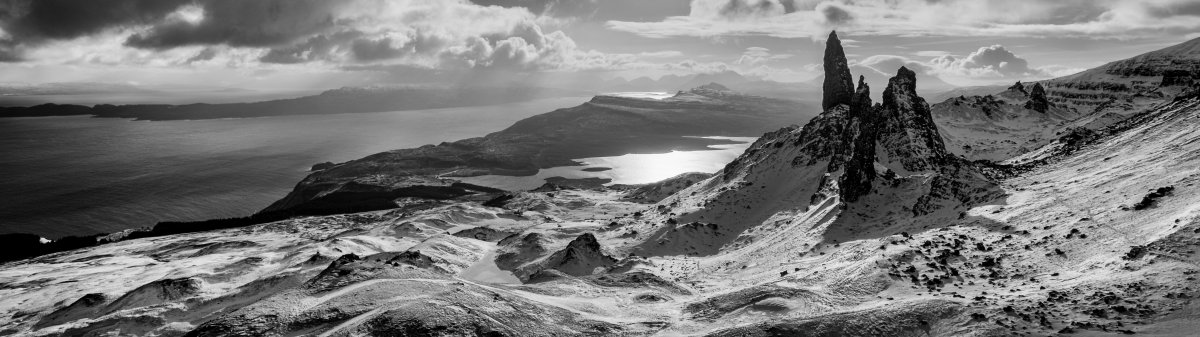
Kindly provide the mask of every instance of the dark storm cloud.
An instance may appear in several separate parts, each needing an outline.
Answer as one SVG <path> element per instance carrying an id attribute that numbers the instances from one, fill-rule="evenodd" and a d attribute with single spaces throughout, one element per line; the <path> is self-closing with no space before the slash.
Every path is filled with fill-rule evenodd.
<path id="1" fill-rule="evenodd" d="M 145 24 L 157 21 L 192 0 L 3 0 L 0 12 L 3 27 L 17 42 L 27 42 L 45 39 L 69 39 L 89 35 L 108 28 Z"/>
<path id="2" fill-rule="evenodd" d="M 840 25 L 852 21 L 853 17 L 849 11 L 831 3 L 825 3 L 817 7 L 817 9 L 824 18 L 826 23 L 834 25 Z"/>
<path id="3" fill-rule="evenodd" d="M 263 47 L 293 42 L 334 26 L 331 13 L 341 2 L 322 0 L 204 0 L 196 2 L 204 9 L 205 19 L 196 24 L 180 20 L 167 20 L 153 26 L 147 33 L 130 36 L 126 43 L 131 46 L 142 48 L 161 49 L 190 45 L 225 44 L 233 46 Z"/>
<path id="4" fill-rule="evenodd" d="M 739 0 L 732 0 L 724 4 L 719 10 L 719 14 L 726 17 L 739 17 L 752 16 L 761 13 L 778 11 L 783 7 L 779 2 L 773 1 Z"/>
<path id="5" fill-rule="evenodd" d="M 1184 2 L 1180 3 L 1150 4 L 1146 4 L 1146 9 L 1147 13 L 1156 18 L 1167 18 L 1175 16 L 1200 16 L 1200 2 Z"/>
<path id="6" fill-rule="evenodd" d="M 13 47 L 0 46 L 0 62 L 17 62 L 25 60 L 20 56 L 19 52 L 12 48 Z"/>
<path id="7" fill-rule="evenodd" d="M 350 30 L 327 34 L 321 34 L 313 36 L 301 42 L 270 49 L 259 61 L 270 63 L 290 64 L 326 60 L 335 60 L 344 55 L 354 60 L 365 62 L 395 59 L 411 55 L 433 55 L 445 49 L 452 41 L 447 37 L 420 30 L 416 30 L 400 35 L 373 37 L 359 31 Z"/>
<path id="8" fill-rule="evenodd" d="M 304 39 L 333 25 L 331 12 L 346 2 L 322 0 L 257 0 L 253 1 L 233 0 L 0 0 L 0 26 L 9 36 L 0 42 L 0 61 L 18 60 L 22 48 L 37 46 L 51 40 L 67 40 L 97 34 L 109 29 L 131 27 L 149 27 L 146 31 L 129 37 L 125 44 L 133 47 L 151 49 L 164 49 L 192 45 L 218 45 L 262 47 L 285 44 Z M 203 19 L 197 22 L 190 22 L 172 15 L 189 4 L 203 11 Z"/>

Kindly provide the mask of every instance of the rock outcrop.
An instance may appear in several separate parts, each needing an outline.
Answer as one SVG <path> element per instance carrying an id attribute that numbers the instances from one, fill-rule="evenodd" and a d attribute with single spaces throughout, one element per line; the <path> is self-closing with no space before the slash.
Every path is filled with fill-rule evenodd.
<path id="1" fill-rule="evenodd" d="M 1165 87 L 1174 86 L 1189 86 L 1195 83 L 1195 76 L 1190 72 L 1186 70 L 1169 70 L 1163 72 L 1162 79 L 1159 85 Z"/>
<path id="2" fill-rule="evenodd" d="M 885 88 L 881 104 L 872 105 L 869 87 L 861 76 L 857 89 L 850 92 L 849 71 L 844 65 L 845 55 L 835 35 L 831 35 L 825 54 L 826 95 L 824 103 L 827 107 L 822 114 L 800 129 L 786 129 L 767 134 L 744 155 L 728 165 L 722 173 L 727 181 L 752 168 L 747 166 L 752 162 L 759 162 L 771 156 L 788 156 L 789 148 L 798 148 L 798 155 L 790 155 L 792 167 L 811 166 L 827 162 L 825 173 L 836 178 L 840 200 L 853 202 L 870 191 L 879 168 L 901 174 L 940 173 L 944 167 L 957 165 L 955 159 L 949 154 L 933 120 L 928 103 L 916 93 L 916 72 L 901 66 Z M 770 143 L 774 149 L 754 150 Z"/>
<path id="3" fill-rule="evenodd" d="M 597 268 L 605 268 L 617 263 L 616 259 L 604 254 L 601 250 L 601 246 L 594 235 L 590 233 L 585 233 L 568 243 L 567 247 L 551 255 L 546 261 L 545 267 L 563 272 L 570 275 L 580 276 L 594 274 Z"/>
<path id="4" fill-rule="evenodd" d="M 107 312 L 171 302 L 195 295 L 200 292 L 201 282 L 198 278 L 190 278 L 163 279 L 151 282 L 135 289 L 127 293 L 116 300 L 106 308 Z"/>
<path id="5" fill-rule="evenodd" d="M 1019 81 L 1016 82 L 1016 83 L 1008 88 L 1007 87 L 1007 91 L 1016 92 L 1018 92 L 1025 95 L 1029 95 L 1025 88 L 1023 84 Z"/>
<path id="6" fill-rule="evenodd" d="M 880 125 L 877 136 L 884 158 L 875 159 L 894 170 L 899 169 L 910 172 L 932 172 L 950 162 L 942 139 L 932 118 L 928 104 L 916 92 L 916 76 L 914 72 L 902 66 L 896 76 L 890 79 L 888 87 L 884 90 L 882 106 L 877 113 Z"/>
<path id="7" fill-rule="evenodd" d="M 57 310 L 51 313 L 37 323 L 34 327 L 39 329 L 45 327 L 52 326 L 84 318 L 96 317 L 103 314 L 103 305 L 107 298 L 104 294 L 98 293 L 90 293 L 83 296 L 71 304 L 63 308 Z"/>
<path id="8" fill-rule="evenodd" d="M 618 260 L 605 254 L 601 250 L 601 245 L 592 233 L 583 233 L 568 243 L 566 247 L 553 253 L 544 259 L 522 267 L 514 271 L 515 275 L 522 279 L 529 280 L 538 273 L 549 270 L 555 270 L 571 276 L 587 276 L 603 270 L 616 264 Z"/>
<path id="9" fill-rule="evenodd" d="M 1043 113 L 1046 113 L 1052 105 L 1049 101 L 1046 95 L 1046 92 L 1041 83 L 1036 83 L 1031 90 L 1029 94 L 1029 100 L 1025 103 L 1025 108 Z"/>
<path id="10" fill-rule="evenodd" d="M 860 76 L 858 87 L 852 100 L 850 111 L 850 124 L 844 133 L 845 139 L 853 139 L 844 172 L 839 182 L 842 192 L 842 200 L 855 201 L 860 196 L 869 192 L 876 173 L 874 167 L 876 151 L 877 131 L 879 127 L 870 98 L 870 91 L 864 77 Z"/>
<path id="11" fill-rule="evenodd" d="M 649 256 L 686 254 L 693 255 L 713 254 L 751 244 L 754 240 L 740 237 L 766 222 L 776 222 L 793 215 L 820 212 L 835 204 L 842 213 L 829 226 L 842 238 L 855 236 L 897 223 L 879 220 L 895 214 L 912 214 L 899 219 L 906 222 L 942 210 L 966 208 L 1002 195 L 1001 190 L 974 165 L 949 154 L 933 120 L 928 103 L 917 94 L 916 73 L 902 66 L 889 81 L 880 104 L 871 104 L 869 87 L 863 78 L 847 100 L 836 92 L 849 90 L 838 80 L 826 82 L 833 92 L 826 96 L 829 107 L 803 127 L 788 127 L 763 136 L 713 178 L 659 202 L 660 213 L 673 215 L 651 233 L 633 252 Z M 832 36 L 825 60 L 842 60 L 845 56 Z M 842 67 L 826 66 L 826 79 L 849 78 Z"/>
<path id="12" fill-rule="evenodd" d="M 848 62 L 845 56 L 844 51 L 835 32 L 831 32 L 828 38 L 823 62 L 825 75 L 823 87 L 823 92 L 822 109 L 827 110 L 840 104 L 850 104 L 853 96 L 854 90 L 853 78 L 849 69 Z"/>

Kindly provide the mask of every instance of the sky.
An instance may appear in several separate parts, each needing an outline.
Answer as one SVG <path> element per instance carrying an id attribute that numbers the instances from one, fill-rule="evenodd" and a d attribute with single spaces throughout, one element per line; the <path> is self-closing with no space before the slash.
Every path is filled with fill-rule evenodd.
<path id="1" fill-rule="evenodd" d="M 1057 77 L 1200 37 L 1200 0 L 669 0 L 0 0 L 0 84 L 29 84 L 84 82 L 160 88 L 216 87 L 267 91 L 335 88 L 345 86 L 460 83 L 482 75 L 517 78 L 560 77 L 634 77 L 733 71 L 749 76 L 785 82 L 804 82 L 820 75 L 823 43 L 831 30 L 837 30 L 852 64 L 889 74 L 902 64 L 961 87 Z"/>

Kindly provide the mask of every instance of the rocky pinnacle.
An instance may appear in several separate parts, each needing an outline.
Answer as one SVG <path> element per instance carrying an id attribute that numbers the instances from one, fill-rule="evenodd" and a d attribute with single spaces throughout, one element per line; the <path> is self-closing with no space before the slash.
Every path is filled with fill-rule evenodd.
<path id="1" fill-rule="evenodd" d="M 859 197 L 870 192 L 875 173 L 873 164 L 875 161 L 878 124 L 878 119 L 872 106 L 869 87 L 865 82 L 865 78 L 860 76 L 858 86 L 852 100 L 851 108 L 849 113 L 850 125 L 846 130 L 845 139 L 852 139 L 851 147 L 846 155 L 848 156 L 846 168 L 839 182 L 842 192 L 841 196 L 843 200 L 853 202 Z"/>
<path id="2" fill-rule="evenodd" d="M 1041 83 L 1036 83 L 1030 92 L 1030 99 L 1026 102 L 1025 107 L 1039 112 L 1045 113 L 1050 108 L 1050 103 L 1047 98 L 1045 91 Z"/>
<path id="3" fill-rule="evenodd" d="M 823 64 L 825 76 L 824 80 L 823 89 L 824 94 L 822 102 L 822 109 L 827 110 L 839 104 L 851 104 L 854 88 L 853 79 L 849 69 L 845 54 L 835 31 L 829 35 L 826 46 Z"/>
<path id="4" fill-rule="evenodd" d="M 883 93 L 883 99 L 879 114 L 882 119 L 877 140 L 888 155 L 889 161 L 897 162 L 906 170 L 912 172 L 937 170 L 948 158 L 943 141 L 938 132 L 930 111 L 929 105 L 916 92 L 916 73 L 902 66 L 892 78 Z"/>

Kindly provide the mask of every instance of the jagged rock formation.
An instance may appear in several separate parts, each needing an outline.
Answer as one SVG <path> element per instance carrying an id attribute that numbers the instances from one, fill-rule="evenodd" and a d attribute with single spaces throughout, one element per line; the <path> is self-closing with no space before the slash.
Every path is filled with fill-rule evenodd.
<path id="1" fill-rule="evenodd" d="M 827 40 L 824 58 L 823 62 L 825 74 L 823 88 L 822 110 L 827 110 L 840 104 L 850 104 L 854 94 L 853 83 L 853 78 L 850 73 L 848 62 L 845 56 L 844 51 L 835 32 L 831 32 Z"/>
<path id="2" fill-rule="evenodd" d="M 785 215 L 838 205 L 848 215 L 837 218 L 830 227 L 861 233 L 868 228 L 899 225 L 899 221 L 884 221 L 870 214 L 893 212 L 910 215 L 906 221 L 943 210 L 961 209 L 1000 196 L 999 188 L 972 165 L 948 153 L 932 117 L 929 105 L 917 94 L 916 73 L 902 66 L 884 90 L 882 103 L 872 105 L 869 87 L 861 77 L 857 89 L 841 81 L 827 82 L 833 92 L 854 92 L 846 101 L 834 96 L 826 103 L 835 103 L 803 127 L 790 127 L 764 135 L 741 156 L 730 163 L 714 178 L 696 185 L 660 202 L 664 212 L 677 214 L 663 226 L 652 229 L 653 235 L 639 247 L 638 254 L 713 254 L 738 248 L 745 232 L 765 222 L 788 221 Z M 826 61 L 844 58 L 837 44 L 831 43 L 826 53 Z M 826 69 L 826 78 L 848 77 L 844 68 L 831 66 Z"/>
<path id="3" fill-rule="evenodd" d="M 1029 94 L 1029 100 L 1025 103 L 1024 107 L 1045 114 L 1052 104 L 1047 98 L 1045 90 L 1041 83 L 1036 83 Z"/>
<path id="4" fill-rule="evenodd" d="M 839 185 L 842 190 L 841 196 L 843 200 L 854 201 L 860 196 L 869 193 L 876 174 L 874 166 L 879 126 L 878 119 L 874 116 L 877 112 L 872 106 L 870 98 L 870 90 L 864 77 L 860 76 L 858 86 L 852 99 L 849 113 L 850 123 L 843 135 L 847 139 L 852 139 L 851 147 L 844 174 L 840 177 Z"/>
<path id="5" fill-rule="evenodd" d="M 1028 95 L 1028 91 L 1026 91 L 1025 86 L 1020 82 L 1022 81 L 1018 81 L 1013 85 L 1006 89 L 1009 91 L 1019 93 L 1023 95 Z"/>
<path id="6" fill-rule="evenodd" d="M 880 126 L 877 136 L 883 151 L 883 157 L 876 160 L 893 170 L 901 169 L 907 172 L 928 172 L 935 171 L 944 166 L 951 164 L 944 145 L 932 118 L 928 103 L 916 94 L 916 77 L 914 72 L 902 66 L 884 91 L 882 106 L 879 110 Z"/>

